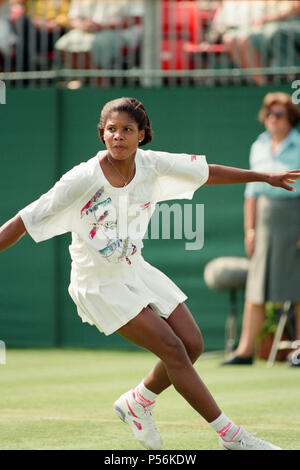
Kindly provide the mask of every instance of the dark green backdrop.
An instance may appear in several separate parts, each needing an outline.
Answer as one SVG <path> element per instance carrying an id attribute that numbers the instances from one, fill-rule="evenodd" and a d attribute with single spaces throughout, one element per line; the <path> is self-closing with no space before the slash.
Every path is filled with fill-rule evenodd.
<path id="1" fill-rule="evenodd" d="M 256 118 L 263 96 L 270 89 L 251 87 L 222 88 L 104 89 L 59 90 L 54 88 L 36 89 L 8 89 L 6 105 L 0 105 L 1 198 L 0 209 L 0 226 L 23 207 L 49 189 L 64 172 L 76 164 L 93 156 L 102 146 L 98 140 L 96 127 L 101 109 L 106 101 L 121 96 L 134 96 L 142 100 L 151 118 L 156 137 L 150 147 L 157 150 L 205 154 L 209 162 L 248 168 L 249 146 L 263 129 Z M 106 337 L 95 328 L 82 323 L 67 292 L 70 264 L 68 249 L 70 234 L 36 245 L 28 235 L 15 246 L 0 255 L 0 338 L 9 347 L 83 346 L 107 348 L 129 346 L 117 335 Z M 204 285 L 203 270 L 206 263 L 217 256 L 230 255 L 244 256 L 243 243 L 243 185 L 200 188 L 192 201 L 205 204 L 205 238 L 203 250 L 185 251 L 185 240 L 145 240 L 144 257 L 168 275 L 188 294 L 188 304 L 202 330 L 207 350 L 222 349 L 224 344 L 224 322 L 229 309 L 228 292 L 212 292 Z M 239 306 L 242 312 L 243 296 L 241 292 Z M 288 92 L 292 90 L 279 87 Z"/>

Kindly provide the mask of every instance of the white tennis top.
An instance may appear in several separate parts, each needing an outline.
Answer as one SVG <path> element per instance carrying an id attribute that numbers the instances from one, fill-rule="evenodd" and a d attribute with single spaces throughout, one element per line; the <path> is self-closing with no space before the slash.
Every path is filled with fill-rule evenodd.
<path id="1" fill-rule="evenodd" d="M 137 315 L 148 304 L 161 316 L 167 317 L 179 303 L 184 301 L 187 297 L 168 277 L 145 261 L 142 256 L 143 238 L 147 230 L 148 224 L 157 202 L 175 199 L 192 199 L 195 190 L 207 181 L 209 170 L 204 156 L 171 153 L 138 149 L 135 157 L 136 171 L 134 178 L 127 186 L 121 188 L 113 187 L 104 176 L 98 159 L 108 151 L 101 151 L 93 158 L 76 166 L 69 171 L 46 193 L 19 212 L 27 231 L 37 243 L 67 232 L 72 232 L 72 242 L 69 248 L 72 260 L 71 277 L 69 292 L 77 307 L 78 313 L 82 320 L 93 325 L 106 334 L 111 334 Z"/>

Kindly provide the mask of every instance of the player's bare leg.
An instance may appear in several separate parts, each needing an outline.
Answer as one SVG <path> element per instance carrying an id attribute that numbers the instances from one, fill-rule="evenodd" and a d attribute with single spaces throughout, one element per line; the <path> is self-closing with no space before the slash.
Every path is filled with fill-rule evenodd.
<path id="1" fill-rule="evenodd" d="M 218 434 L 221 448 L 236 450 L 275 450 L 279 448 L 248 433 L 241 427 L 234 424 L 220 409 L 195 370 L 182 339 L 177 336 L 174 330 L 180 325 L 180 307 L 170 324 L 159 317 L 148 307 L 118 331 L 125 338 L 141 347 L 148 349 L 160 357 L 160 361 L 146 378 L 142 386 L 148 393 L 156 395 L 147 388 L 151 386 L 160 392 L 172 383 L 176 389 L 190 404 L 211 426 Z M 162 442 L 152 418 L 153 402 L 147 397 L 140 394 L 138 389 L 131 390 L 122 395 L 115 403 L 115 409 L 121 418 L 129 424 L 136 437 L 147 449 L 162 449 Z M 199 351 L 199 332 L 194 339 L 198 338 L 196 348 L 190 346 L 190 350 Z M 183 315 L 189 317 L 186 310 Z"/>
<path id="2" fill-rule="evenodd" d="M 162 360 L 164 370 L 160 364 L 152 371 L 152 377 L 148 376 L 147 381 L 148 385 L 152 384 L 160 391 L 168 386 L 171 382 L 175 388 L 201 416 L 209 422 L 214 420 L 220 415 L 221 411 L 212 396 L 194 368 L 183 341 L 176 334 L 170 325 L 166 321 L 161 318 L 148 307 L 142 310 L 140 314 L 117 331 L 119 334 L 134 344 L 139 346 L 152 352 Z"/>
<path id="3" fill-rule="evenodd" d="M 204 345 L 202 335 L 200 330 L 188 308 L 183 302 L 177 306 L 168 319 L 165 320 L 172 329 L 176 335 L 180 338 L 184 345 L 187 353 L 192 363 L 196 361 L 202 353 L 204 349 Z M 159 360 L 155 367 L 149 373 L 144 380 L 144 383 L 147 388 L 157 394 L 159 394 L 171 385 L 172 385 L 168 375 L 164 364 L 162 360 Z"/>

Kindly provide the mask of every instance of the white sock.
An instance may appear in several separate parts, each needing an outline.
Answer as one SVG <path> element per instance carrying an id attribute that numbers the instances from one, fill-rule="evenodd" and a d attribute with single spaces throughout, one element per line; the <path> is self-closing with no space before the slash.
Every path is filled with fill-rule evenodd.
<path id="1" fill-rule="evenodd" d="M 143 381 L 130 391 L 130 399 L 129 397 L 130 407 L 135 415 L 139 416 L 141 412 L 142 413 L 147 410 L 155 404 L 155 399 L 157 395 L 145 387 L 144 383 Z"/>
<path id="2" fill-rule="evenodd" d="M 240 427 L 236 425 L 222 412 L 218 418 L 212 422 L 209 423 L 210 425 L 217 433 L 223 440 L 228 441 L 232 440 L 238 432 L 240 429 Z"/>
<path id="3" fill-rule="evenodd" d="M 136 402 L 145 407 L 151 405 L 149 404 L 154 404 L 157 394 L 156 394 L 145 387 L 144 382 L 143 380 L 133 391 L 134 393 L 134 398 Z"/>

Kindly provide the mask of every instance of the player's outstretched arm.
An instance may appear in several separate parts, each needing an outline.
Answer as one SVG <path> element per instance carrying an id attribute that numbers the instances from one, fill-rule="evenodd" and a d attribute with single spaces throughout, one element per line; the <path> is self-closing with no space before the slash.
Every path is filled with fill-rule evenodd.
<path id="1" fill-rule="evenodd" d="M 265 182 L 271 185 L 283 188 L 290 191 L 295 191 L 292 185 L 295 181 L 295 180 L 300 178 L 300 169 L 276 172 L 255 172 L 251 170 L 247 170 L 224 166 L 211 164 L 213 165 L 209 165 L 209 177 L 206 183 L 207 185 L 228 184 L 233 184 L 253 182 L 259 181 L 260 182 Z"/>
<path id="2" fill-rule="evenodd" d="M 23 237 L 27 232 L 21 217 L 17 213 L 17 215 L 8 221 L 2 226 L 0 228 L 0 252 L 1 252 L 13 245 Z"/>

